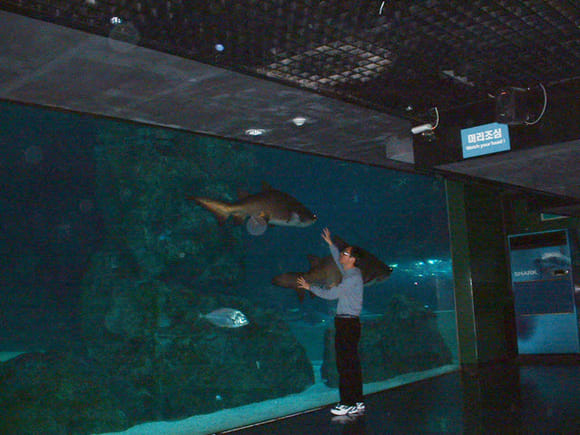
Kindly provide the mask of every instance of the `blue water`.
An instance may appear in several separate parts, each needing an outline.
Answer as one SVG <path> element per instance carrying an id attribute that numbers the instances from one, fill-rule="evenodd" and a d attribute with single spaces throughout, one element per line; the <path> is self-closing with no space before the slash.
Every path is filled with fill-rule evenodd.
<path id="1" fill-rule="evenodd" d="M 249 180 L 253 179 L 256 191 L 260 189 L 261 180 L 265 180 L 276 188 L 291 193 L 318 215 L 317 224 L 304 229 L 288 228 L 270 228 L 263 236 L 257 237 L 244 233 L 244 243 L 247 251 L 248 271 L 248 283 L 252 288 L 261 287 L 274 273 L 308 270 L 307 254 L 328 255 L 326 243 L 320 237 L 321 230 L 326 227 L 350 243 L 358 245 L 371 252 L 387 264 L 395 267 L 395 271 L 387 282 L 369 288 L 366 294 L 365 310 L 379 312 L 394 292 L 404 292 L 436 309 L 453 309 L 451 298 L 445 297 L 445 306 L 437 307 L 437 296 L 433 289 L 435 280 L 444 281 L 445 293 L 452 294 L 449 281 L 451 274 L 447 221 L 444 189 L 440 181 L 429 177 L 327 159 L 309 155 L 262 148 L 256 153 L 259 164 Z M 284 303 L 292 303 L 293 295 L 282 289 L 290 299 L 285 298 Z"/>
<path id="2" fill-rule="evenodd" d="M 453 309 L 449 244 L 444 188 L 441 181 L 435 178 L 282 150 L 237 143 L 240 148 L 250 151 L 256 162 L 245 174 L 233 177 L 232 191 L 259 192 L 264 182 L 295 197 L 318 215 L 318 221 L 309 228 L 270 227 L 262 236 L 253 236 L 244 229 L 241 233 L 241 242 L 245 251 L 245 280 L 220 291 L 243 295 L 267 307 L 300 307 L 293 291 L 273 286 L 269 283 L 273 276 L 283 272 L 308 270 L 307 254 L 324 256 L 329 253 L 319 234 L 326 227 L 349 242 L 363 247 L 394 268 L 393 275 L 386 282 L 369 288 L 365 299 L 365 310 L 378 313 L 394 293 L 402 292 L 437 310 Z M 0 232 L 5 286 L 10 292 L 29 292 L 32 305 L 48 304 L 48 311 L 41 307 L 37 311 L 37 321 L 43 322 L 43 313 L 60 310 L 66 318 L 74 314 L 79 284 L 92 254 L 98 250 L 105 237 L 104 213 L 99 208 L 98 195 L 113 193 L 97 191 L 95 156 L 100 145 L 98 134 L 110 121 L 72 114 L 37 109 L 2 103 L 0 142 L 2 154 L 2 193 L 0 197 Z M 4 294 L 4 325 L 19 324 L 19 320 L 10 315 L 10 296 Z M 320 301 L 306 301 L 318 310 L 325 311 L 328 303 Z"/>

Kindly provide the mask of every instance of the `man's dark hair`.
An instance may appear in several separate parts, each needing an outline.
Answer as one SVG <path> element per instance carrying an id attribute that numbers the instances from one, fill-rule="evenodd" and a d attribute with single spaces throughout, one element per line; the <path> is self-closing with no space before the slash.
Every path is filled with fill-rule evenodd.
<path id="1" fill-rule="evenodd" d="M 351 246 L 351 252 L 350 250 L 351 256 L 355 258 L 355 263 L 353 264 L 357 265 L 358 262 L 361 257 L 362 251 L 360 250 L 362 249 L 357 246 Z"/>

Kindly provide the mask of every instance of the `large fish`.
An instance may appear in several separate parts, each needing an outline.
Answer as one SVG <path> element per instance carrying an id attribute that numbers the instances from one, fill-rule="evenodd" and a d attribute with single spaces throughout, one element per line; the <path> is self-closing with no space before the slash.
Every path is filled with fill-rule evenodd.
<path id="1" fill-rule="evenodd" d="M 298 227 L 306 227 L 311 225 L 316 221 L 317 217 L 306 207 L 293 197 L 288 194 L 278 190 L 273 189 L 265 183 L 262 191 L 256 194 L 245 196 L 232 203 L 207 198 L 197 197 L 190 197 L 196 202 L 214 214 L 220 224 L 224 223 L 227 219 L 231 216 L 236 224 L 241 224 L 248 218 L 253 218 L 268 225 Z"/>
<path id="2" fill-rule="evenodd" d="M 275 276 L 272 280 L 272 284 L 282 287 L 295 289 L 300 301 L 304 300 L 305 290 L 298 288 L 296 284 L 297 277 L 302 276 L 309 282 L 322 286 L 331 287 L 341 282 L 342 276 L 331 255 L 320 258 L 309 254 L 310 269 L 305 272 L 288 272 Z M 365 285 L 371 285 L 386 280 L 394 270 L 368 251 L 358 247 L 361 253 L 360 257 L 357 261 L 357 265 L 360 269 L 363 277 L 363 281 Z M 350 245 L 337 236 L 333 236 L 333 242 L 340 251 Z"/>
<path id="3" fill-rule="evenodd" d="M 296 281 L 299 276 L 303 276 L 309 283 L 329 287 L 336 285 L 341 282 L 342 276 L 332 257 L 333 256 L 319 257 L 310 254 L 308 257 L 310 265 L 310 269 L 305 272 L 288 272 L 277 275 L 271 280 L 274 285 L 286 288 L 293 288 L 297 293 L 299 299 L 302 303 L 305 295 L 305 290 L 297 287 Z"/>

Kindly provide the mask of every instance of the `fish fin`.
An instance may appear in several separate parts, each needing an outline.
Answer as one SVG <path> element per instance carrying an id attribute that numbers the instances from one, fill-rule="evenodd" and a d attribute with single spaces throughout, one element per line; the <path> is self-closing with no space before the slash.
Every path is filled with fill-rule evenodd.
<path id="1" fill-rule="evenodd" d="M 287 221 L 287 223 L 298 222 L 300 221 L 300 217 L 296 212 L 292 212 L 291 211 L 290 216 Z"/>
<path id="2" fill-rule="evenodd" d="M 254 217 L 264 222 L 266 225 L 271 226 L 269 222 L 269 215 L 264 212 L 265 211 L 261 211 Z"/>
<path id="3" fill-rule="evenodd" d="M 298 297 L 299 302 L 302 303 L 303 303 L 305 296 L 306 290 L 305 290 L 301 288 L 296 287 L 295 289 Z"/>
<path id="4" fill-rule="evenodd" d="M 270 219 L 269 215 L 267 215 L 263 213 L 262 212 L 260 216 L 268 226 L 274 226 L 270 224 Z"/>

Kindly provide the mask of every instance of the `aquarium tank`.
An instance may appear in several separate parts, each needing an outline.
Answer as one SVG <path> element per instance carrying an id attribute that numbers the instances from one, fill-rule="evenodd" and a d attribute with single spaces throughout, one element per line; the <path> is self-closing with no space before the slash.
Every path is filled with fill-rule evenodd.
<path id="1" fill-rule="evenodd" d="M 83 434 L 122 433 L 149 423 L 189 425 L 190 433 L 212 433 L 337 402 L 338 396 L 333 344 L 334 302 L 312 297 L 293 285 L 300 274 L 322 284 L 332 281 L 333 265 L 321 232 L 328 227 L 337 244 L 357 245 L 366 255 L 360 267 L 366 281 L 360 346 L 365 394 L 433 375 L 457 365 L 457 343 L 445 187 L 437 178 L 186 132 L 2 102 L 0 108 L 1 185 L 0 206 L 1 293 L 0 298 L 0 434 Z"/>

